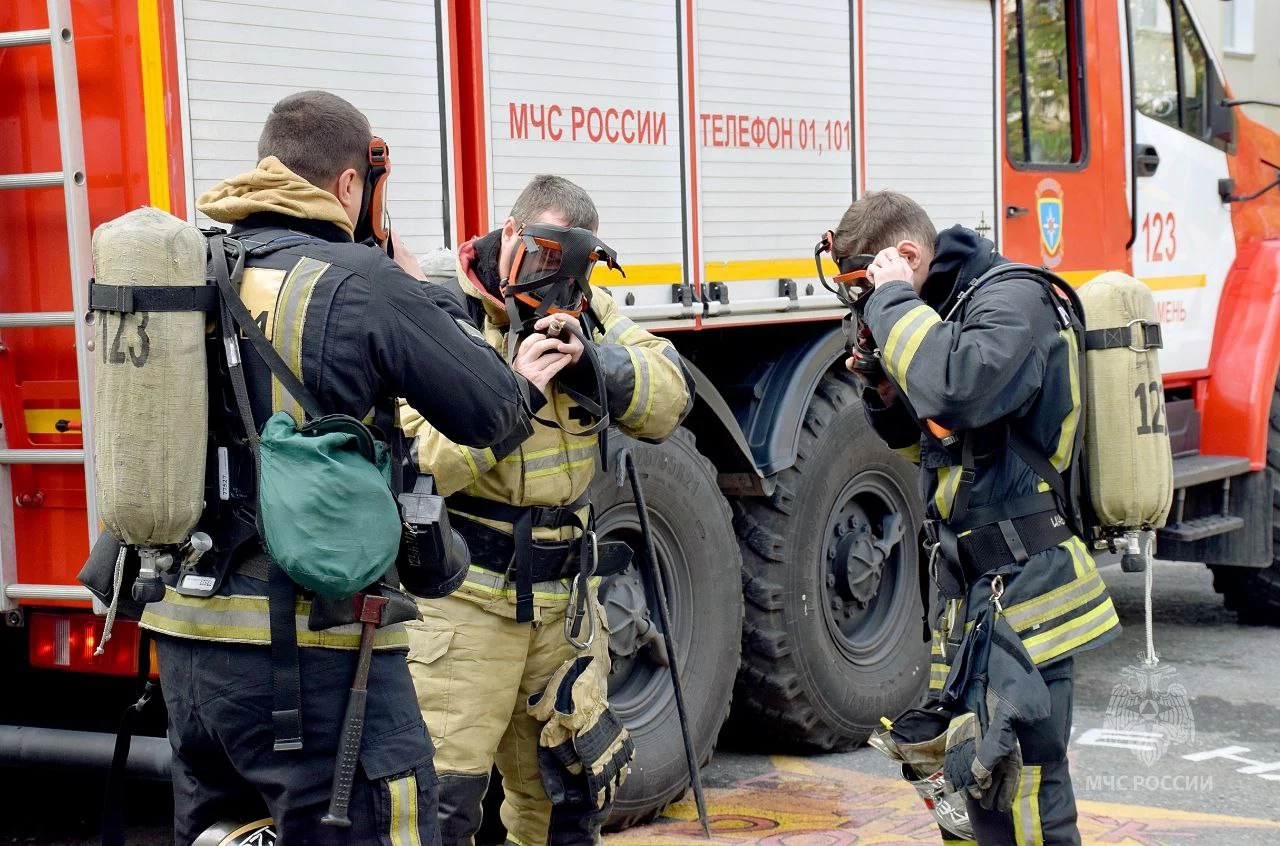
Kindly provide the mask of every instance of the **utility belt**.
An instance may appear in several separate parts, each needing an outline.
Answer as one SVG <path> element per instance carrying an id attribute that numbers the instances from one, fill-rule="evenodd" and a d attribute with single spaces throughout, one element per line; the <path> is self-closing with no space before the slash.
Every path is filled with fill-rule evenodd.
<path id="1" fill-rule="evenodd" d="M 454 494 L 447 498 L 447 506 L 453 511 L 454 527 L 466 540 L 471 553 L 471 563 L 492 572 L 504 575 L 517 585 L 516 620 L 524 623 L 533 620 L 533 584 L 540 582 L 573 578 L 569 612 L 566 616 L 566 634 L 571 643 L 583 649 L 591 641 L 579 639 L 577 631 L 570 633 L 571 619 L 579 626 L 588 612 L 586 582 L 592 576 L 607 576 L 622 572 L 631 564 L 631 548 L 621 541 L 598 542 L 594 530 L 594 514 L 590 512 L 585 524 L 577 512 L 588 504 L 585 497 L 563 506 L 516 506 L 462 494 Z M 569 541 L 535 541 L 531 533 L 534 528 L 558 529 L 572 526 L 582 531 L 579 538 Z M 510 534 L 486 525 L 474 518 L 502 521 L 513 525 Z"/>
<path id="2" fill-rule="evenodd" d="M 990 573 L 1027 562 L 1032 556 L 1055 547 L 1071 538 L 1073 533 L 1052 492 L 1044 492 L 966 511 L 965 519 L 955 524 L 940 520 L 925 520 L 924 529 L 931 560 L 932 575 L 944 599 L 962 599 L 967 593 L 968 587 Z"/>

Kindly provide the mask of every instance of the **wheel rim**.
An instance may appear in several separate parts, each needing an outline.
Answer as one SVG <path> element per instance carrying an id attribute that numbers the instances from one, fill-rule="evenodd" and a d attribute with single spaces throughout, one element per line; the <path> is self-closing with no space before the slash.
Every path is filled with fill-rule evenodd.
<path id="1" fill-rule="evenodd" d="M 822 537 L 819 561 L 824 619 L 833 642 L 850 661 L 864 665 L 888 658 L 893 652 L 911 611 L 917 556 L 905 493 L 893 478 L 881 471 L 867 470 L 850 479 L 833 502 Z"/>
<path id="2" fill-rule="evenodd" d="M 659 716 L 673 696 L 667 667 L 658 662 L 664 647 L 657 641 L 662 632 L 661 620 L 652 587 L 641 578 L 641 567 L 645 566 L 640 527 L 634 503 L 625 503 L 614 507 L 596 519 L 599 538 L 626 542 L 633 552 L 632 564 L 625 572 L 602 580 L 599 591 L 609 628 L 611 666 L 608 688 L 610 706 L 628 726 Z M 648 520 L 653 537 L 654 552 L 668 588 L 668 605 L 677 652 L 681 657 L 681 667 L 685 668 L 692 635 L 691 610 L 693 606 L 687 555 L 678 538 L 659 513 L 649 508 Z M 644 628 L 651 628 L 652 633 L 646 636 Z"/>

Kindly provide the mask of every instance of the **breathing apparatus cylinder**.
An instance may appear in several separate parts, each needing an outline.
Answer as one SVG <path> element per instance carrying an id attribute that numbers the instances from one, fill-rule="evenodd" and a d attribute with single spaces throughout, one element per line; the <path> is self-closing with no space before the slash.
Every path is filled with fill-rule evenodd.
<path id="1" fill-rule="evenodd" d="M 139 548 L 150 587 L 139 600 L 149 602 L 159 584 L 158 573 L 173 563 L 173 554 L 163 550 L 186 542 L 202 513 L 208 428 L 205 314 L 199 311 L 120 311 L 96 310 L 98 359 L 95 369 L 93 423 L 97 442 L 94 458 L 99 513 L 105 525 L 122 543 Z M 206 266 L 206 240 L 197 228 L 155 208 L 143 207 L 99 226 L 92 236 L 92 254 L 97 284 L 124 288 L 203 285 Z"/>
<path id="2" fill-rule="evenodd" d="M 1157 352 L 1161 340 L 1154 299 L 1148 286 L 1129 275 L 1110 271 L 1093 279 L 1078 290 L 1086 321 L 1087 425 L 1086 434 L 1090 496 L 1099 524 L 1116 534 L 1127 533 L 1132 541 L 1137 531 L 1163 527 L 1172 504 L 1173 488 L 1171 446 L 1164 412 L 1163 387 Z"/>

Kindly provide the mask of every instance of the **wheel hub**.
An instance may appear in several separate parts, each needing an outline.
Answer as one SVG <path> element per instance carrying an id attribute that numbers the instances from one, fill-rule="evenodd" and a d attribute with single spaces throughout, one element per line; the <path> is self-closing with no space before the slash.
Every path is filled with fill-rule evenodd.
<path id="1" fill-rule="evenodd" d="M 886 587 L 887 572 L 906 533 L 906 520 L 880 492 L 860 487 L 855 481 L 833 505 L 824 546 L 826 603 L 829 622 L 839 639 L 851 646 L 862 639 L 862 629 L 875 624 L 881 593 Z"/>

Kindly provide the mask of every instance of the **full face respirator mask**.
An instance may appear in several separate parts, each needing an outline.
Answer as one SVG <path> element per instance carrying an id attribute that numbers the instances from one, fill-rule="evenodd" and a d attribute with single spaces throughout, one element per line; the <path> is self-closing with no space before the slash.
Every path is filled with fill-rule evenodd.
<path id="1" fill-rule="evenodd" d="M 847 350 L 855 358 L 854 369 L 861 374 L 877 380 L 883 375 L 883 369 L 874 342 L 863 318 L 863 306 L 875 287 L 867 276 L 867 270 L 876 258 L 870 254 L 861 254 L 845 257 L 836 257 L 832 252 L 834 233 L 828 229 L 815 247 L 814 255 L 818 278 L 825 289 L 835 294 L 837 298 L 849 311 L 843 322 Z M 830 254 L 836 263 L 839 272 L 831 281 L 827 281 L 822 264 L 823 254 Z"/>
<path id="2" fill-rule="evenodd" d="M 549 337 L 568 332 L 578 337 L 584 348 L 583 357 L 594 374 L 595 387 L 594 396 L 560 386 L 595 422 L 575 435 L 601 433 L 602 456 L 604 448 L 603 434 L 610 422 L 604 376 L 593 341 L 583 330 L 580 320 L 589 310 L 592 297 L 590 278 L 597 261 L 626 277 L 615 252 L 588 229 L 539 223 L 522 225 L 517 234 L 518 242 L 509 274 L 499 285 L 510 323 L 508 338 L 508 360 L 514 362 L 522 342 L 533 332 L 538 321 L 545 317 L 552 317 L 551 325 L 542 329 Z M 546 425 L 563 428 L 556 421 L 534 418 Z"/>

